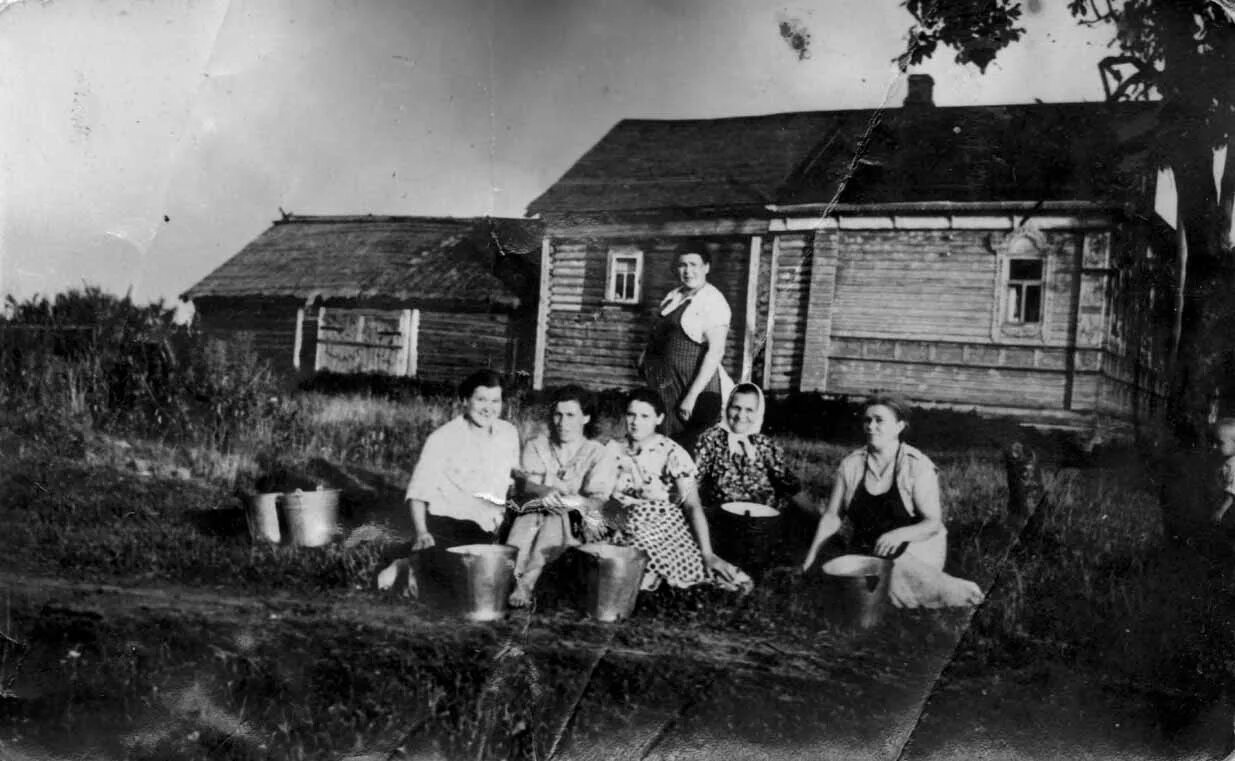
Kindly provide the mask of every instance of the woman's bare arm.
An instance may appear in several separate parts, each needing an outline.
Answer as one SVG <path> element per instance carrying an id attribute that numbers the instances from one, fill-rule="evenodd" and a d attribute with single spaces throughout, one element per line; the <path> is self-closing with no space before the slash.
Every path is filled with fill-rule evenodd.
<path id="1" fill-rule="evenodd" d="M 839 468 L 838 469 L 829 500 L 817 526 L 816 532 L 802 566 L 802 570 L 806 571 L 814 564 L 819 551 L 827 540 L 837 533 L 841 525 L 840 511 L 844 493 L 844 488 Z"/>
<path id="2" fill-rule="evenodd" d="M 424 549 L 434 546 L 435 540 L 427 528 L 427 519 L 428 503 L 422 500 L 409 499 L 411 517 L 416 535 L 414 540 L 413 549 Z"/>
<path id="3" fill-rule="evenodd" d="M 704 340 L 706 344 L 706 350 L 695 377 L 680 402 L 679 409 L 683 418 L 689 419 L 693 411 L 694 406 L 699 396 L 720 368 L 725 348 L 728 329 L 728 324 L 710 329 L 704 333 Z"/>

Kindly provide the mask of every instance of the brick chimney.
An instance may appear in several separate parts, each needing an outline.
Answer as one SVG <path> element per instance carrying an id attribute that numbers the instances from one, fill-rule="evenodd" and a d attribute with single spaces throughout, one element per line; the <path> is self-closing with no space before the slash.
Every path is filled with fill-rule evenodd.
<path id="1" fill-rule="evenodd" d="M 903 107 L 933 107 L 933 78 L 927 74 L 911 74 L 908 78 L 908 88 Z"/>

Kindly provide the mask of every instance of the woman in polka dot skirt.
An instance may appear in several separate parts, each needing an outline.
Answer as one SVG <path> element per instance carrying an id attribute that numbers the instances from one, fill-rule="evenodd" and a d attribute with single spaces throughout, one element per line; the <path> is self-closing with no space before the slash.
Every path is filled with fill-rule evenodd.
<path id="1" fill-rule="evenodd" d="M 682 447 L 657 431 L 665 418 L 665 405 L 658 393 L 650 389 L 640 389 L 629 393 L 626 402 L 626 435 L 607 444 L 617 461 L 616 485 L 606 512 L 607 523 L 615 528 L 612 542 L 641 548 L 650 556 L 642 587 L 646 590 L 656 589 L 663 582 L 678 588 L 709 582 L 733 590 L 748 590 L 753 586 L 749 576 L 733 565 L 714 554 L 706 520 L 697 495 L 694 462 Z"/>

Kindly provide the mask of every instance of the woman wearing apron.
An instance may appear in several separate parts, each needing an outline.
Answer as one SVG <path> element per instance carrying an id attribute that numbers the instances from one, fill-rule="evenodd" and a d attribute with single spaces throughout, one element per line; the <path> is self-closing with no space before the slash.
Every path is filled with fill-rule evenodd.
<path id="1" fill-rule="evenodd" d="M 842 512 L 849 520 L 853 529 L 846 552 L 895 558 L 889 586 L 889 598 L 897 607 L 945 607 L 975 605 L 984 598 L 976 584 L 943 573 L 946 551 L 946 530 L 943 523 L 938 481 L 933 463 L 923 453 L 899 440 L 906 424 L 907 405 L 892 397 L 874 397 L 866 402 L 862 411 L 867 445 L 847 456 L 840 464 L 828 503 L 802 567 L 808 572 L 824 544 L 840 530 Z"/>
<path id="2" fill-rule="evenodd" d="M 665 433 L 690 450 L 699 434 L 720 419 L 723 396 L 733 384 L 721 367 L 731 315 L 731 311 L 722 293 L 707 281 L 711 260 L 709 251 L 702 241 L 693 240 L 682 243 L 675 252 L 676 271 L 681 285 L 671 291 L 661 302 L 641 360 L 641 373 L 646 383 L 660 394 L 668 410 L 664 425 Z"/>

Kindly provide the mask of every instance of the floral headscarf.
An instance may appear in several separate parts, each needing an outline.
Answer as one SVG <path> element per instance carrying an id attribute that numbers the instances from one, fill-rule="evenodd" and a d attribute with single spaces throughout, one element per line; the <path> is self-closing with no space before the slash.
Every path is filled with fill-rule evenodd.
<path id="1" fill-rule="evenodd" d="M 745 382 L 736 385 L 730 394 L 722 411 L 720 427 L 726 431 L 729 451 L 733 454 L 738 455 L 744 454 L 749 458 L 755 458 L 755 448 L 750 439 L 751 435 L 759 433 L 763 424 L 766 406 L 763 392 L 755 383 Z M 758 398 L 752 428 L 748 433 L 738 433 L 731 428 L 728 418 L 728 409 L 737 394 L 752 394 Z"/>

